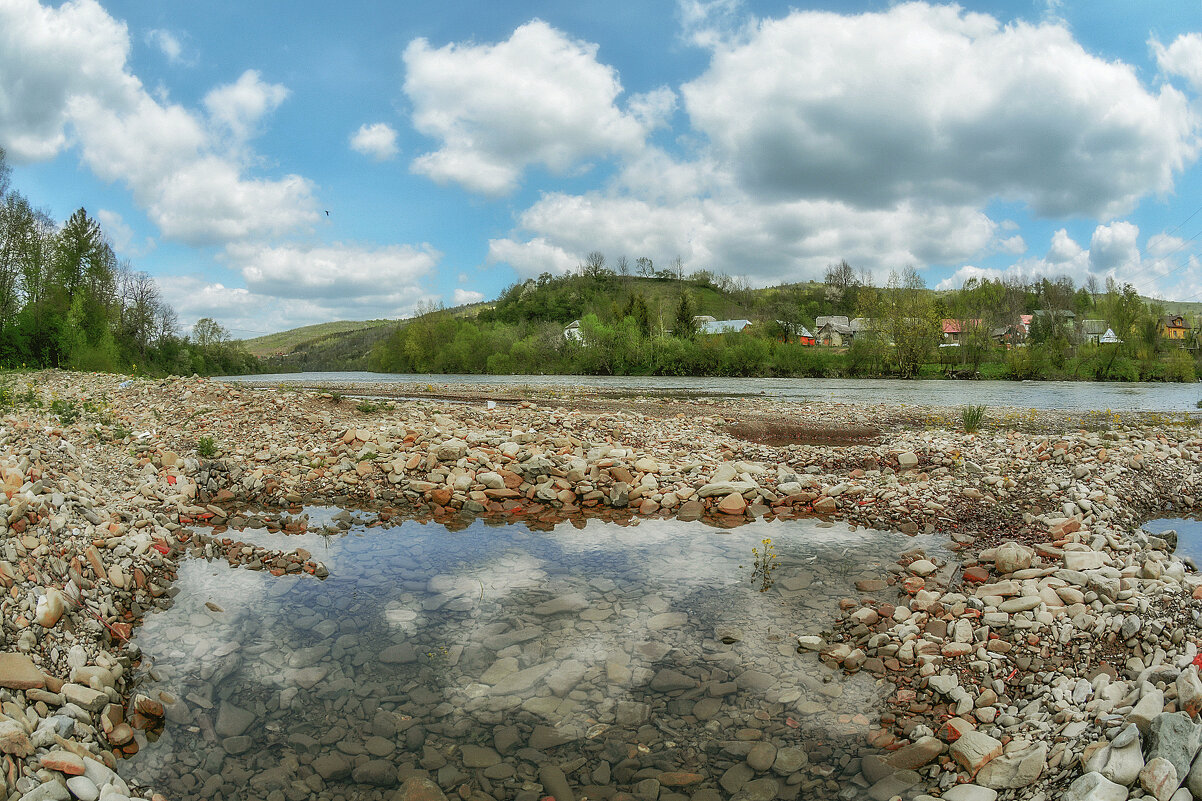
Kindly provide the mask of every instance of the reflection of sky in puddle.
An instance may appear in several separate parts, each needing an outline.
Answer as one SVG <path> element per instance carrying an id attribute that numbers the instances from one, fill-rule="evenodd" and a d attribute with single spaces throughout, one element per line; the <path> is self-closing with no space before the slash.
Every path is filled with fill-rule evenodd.
<path id="1" fill-rule="evenodd" d="M 217 748 L 197 741 L 213 723 L 222 699 L 254 711 L 257 723 L 247 732 L 261 749 L 291 733 L 329 728 L 326 699 L 353 696 L 337 709 L 358 707 L 364 698 L 411 715 L 429 714 L 431 705 L 449 701 L 454 716 L 466 715 L 476 727 L 506 719 L 582 731 L 609 716 L 619 701 L 667 702 L 645 685 L 653 673 L 665 667 L 703 677 L 720 668 L 733 678 L 749 670 L 772 678 L 724 699 L 730 726 L 765 704 L 781 704 L 780 715 L 795 715 L 807 700 L 831 712 L 872 710 L 880 691 L 868 674 L 838 681 L 840 692 L 828 692 L 830 678 L 812 655 L 797 656 L 792 636 L 828 629 L 839 597 L 852 593 L 855 579 L 881 576 L 886 563 L 916 546 L 939 552 L 937 539 L 823 526 L 814 521 L 759 522 L 728 530 L 656 519 L 625 527 L 593 520 L 580 529 L 564 523 L 549 533 L 479 522 L 459 532 L 417 523 L 333 535 L 230 531 L 226 536 L 275 549 L 307 548 L 331 570 L 324 582 L 305 576 L 278 577 L 194 558 L 180 565 L 175 606 L 148 617 L 136 638 L 153 670 L 143 689 L 167 690 L 187 703 L 184 725 L 169 725 L 167 733 L 133 760 L 138 779 L 170 783 L 196 749 Z M 552 693 L 553 680 L 539 673 L 531 685 L 503 691 L 495 673 L 541 667 L 584 692 Z M 768 592 L 751 585 L 752 546 L 762 549 L 769 538 L 780 561 Z M 663 710 L 664 724 L 702 737 L 697 721 L 675 720 Z M 737 629 L 739 643 L 719 644 L 716 626 Z M 346 712 L 349 732 L 368 725 Z M 562 603 L 565 611 L 543 615 L 547 602 Z M 329 515 L 311 509 L 310 524 Z"/>
<path id="2" fill-rule="evenodd" d="M 1202 520 L 1178 518 L 1162 518 L 1148 521 L 1141 527 L 1154 534 L 1169 530 L 1175 530 L 1178 535 L 1177 555 L 1193 559 L 1196 564 L 1202 565 Z"/>

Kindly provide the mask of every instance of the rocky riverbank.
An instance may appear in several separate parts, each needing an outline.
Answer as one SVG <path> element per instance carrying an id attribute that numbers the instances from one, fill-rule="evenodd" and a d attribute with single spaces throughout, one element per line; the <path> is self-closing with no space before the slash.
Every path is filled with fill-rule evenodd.
<path id="1" fill-rule="evenodd" d="M 936 794 L 946 798 L 1121 798 L 1195 791 L 1191 771 L 1202 737 L 1196 722 L 1202 691 L 1197 675 L 1199 579 L 1173 555 L 1173 542 L 1139 532 L 1140 521 L 1168 509 L 1188 514 L 1199 498 L 1202 439 L 1190 415 L 1067 416 L 995 410 L 976 436 L 955 431 L 956 411 L 914 407 L 779 404 L 767 399 L 503 398 L 490 410 L 482 386 L 475 397 L 355 401 L 318 391 L 258 391 L 201 379 L 148 380 L 42 371 L 6 377 L 0 468 L 6 500 L 1 537 L 0 738 L 4 799 L 125 798 L 119 757 L 135 752 L 173 699 L 132 696 L 126 682 L 141 656 L 128 639 L 144 612 L 169 602 L 176 565 L 186 555 L 209 556 L 252 569 L 323 576 L 326 568 L 304 550 L 271 551 L 241 542 L 238 528 L 303 529 L 294 509 L 309 502 L 357 508 L 370 520 L 434 519 L 454 528 L 479 517 L 519 518 L 536 527 L 582 517 L 672 517 L 725 527 L 756 519 L 819 515 L 873 528 L 949 532 L 962 558 L 942 564 L 913 553 L 842 601 L 843 619 L 829 637 L 806 634 L 799 643 L 841 671 L 873 673 L 891 688 L 887 710 L 863 710 L 880 724 L 824 785 L 772 771 L 759 748 L 741 772 L 698 780 L 698 793 L 796 798 L 802 786 L 848 797 Z M 798 420 L 796 442 L 738 437 L 760 423 Z M 411 777 L 401 796 L 461 788 L 432 788 Z M 848 444 L 830 445 L 838 431 L 855 431 Z"/>

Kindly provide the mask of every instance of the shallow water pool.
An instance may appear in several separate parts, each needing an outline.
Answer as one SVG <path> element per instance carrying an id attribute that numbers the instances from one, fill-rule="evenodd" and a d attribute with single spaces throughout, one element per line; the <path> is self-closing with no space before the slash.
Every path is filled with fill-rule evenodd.
<path id="1" fill-rule="evenodd" d="M 593 521 L 542 532 L 478 522 L 457 533 L 435 524 L 406 523 L 333 535 L 239 532 L 237 538 L 275 548 L 305 547 L 331 570 L 328 579 L 271 575 L 194 558 L 181 563 L 174 606 L 148 617 L 135 638 L 145 656 L 140 691 L 167 699 L 167 727 L 127 763 L 126 776 L 176 797 L 235 799 L 391 799 L 404 778 L 420 772 L 460 798 L 537 800 L 550 792 L 605 799 L 622 790 L 642 798 L 810 797 L 855 794 L 839 777 L 891 687 L 865 674 L 845 678 L 796 650 L 796 635 L 829 630 L 840 597 L 857 596 L 855 580 L 882 577 L 886 565 L 907 549 L 939 550 L 940 540 L 801 521 L 761 522 L 726 531 L 678 521 L 646 521 L 626 527 Z M 313 525 L 330 511 L 311 510 Z"/>

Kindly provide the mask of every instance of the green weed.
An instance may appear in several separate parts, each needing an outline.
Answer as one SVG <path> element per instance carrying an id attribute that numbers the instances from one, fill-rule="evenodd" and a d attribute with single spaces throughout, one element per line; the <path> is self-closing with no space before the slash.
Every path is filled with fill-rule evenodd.
<path id="1" fill-rule="evenodd" d="M 987 408 L 985 405 L 974 406 L 970 405 L 961 408 L 961 420 L 965 433 L 976 433 L 979 429 L 985 415 Z"/>

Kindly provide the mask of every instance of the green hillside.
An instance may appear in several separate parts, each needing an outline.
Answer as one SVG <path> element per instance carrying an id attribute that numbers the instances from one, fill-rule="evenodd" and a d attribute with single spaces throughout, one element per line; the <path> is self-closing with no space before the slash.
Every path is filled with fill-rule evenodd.
<path id="1" fill-rule="evenodd" d="M 393 320 L 370 320 L 368 321 L 336 321 L 300 327 L 241 341 L 241 345 L 253 355 L 261 359 L 289 353 L 302 345 L 313 345 L 333 337 L 394 324 Z"/>

